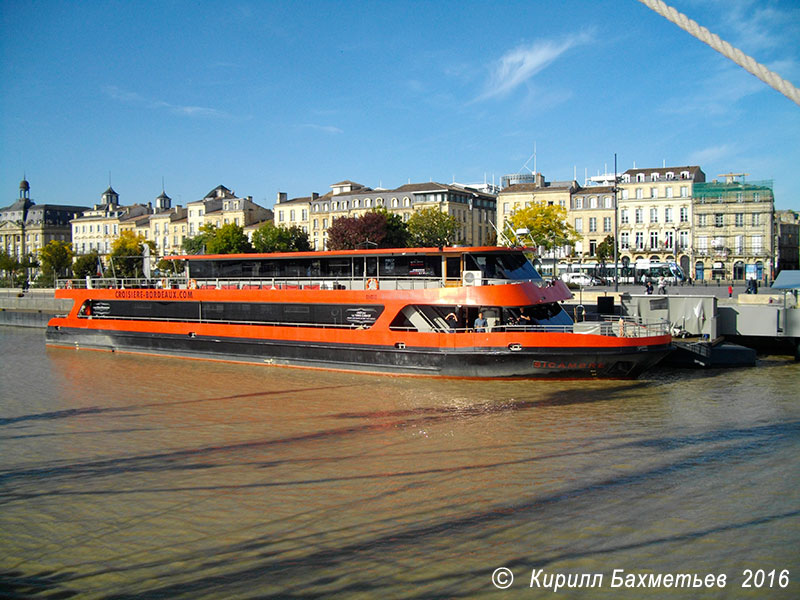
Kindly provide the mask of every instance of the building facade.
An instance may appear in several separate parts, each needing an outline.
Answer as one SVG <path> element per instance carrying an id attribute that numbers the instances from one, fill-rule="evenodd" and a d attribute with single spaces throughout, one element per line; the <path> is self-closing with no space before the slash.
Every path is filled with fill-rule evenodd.
<path id="1" fill-rule="evenodd" d="M 582 237 L 581 241 L 576 243 L 573 254 L 582 260 L 595 258 L 597 246 L 608 236 L 614 236 L 614 185 L 604 186 L 598 186 L 579 187 L 571 195 L 568 211 L 568 222 Z"/>
<path id="2" fill-rule="evenodd" d="M 101 202 L 71 220 L 71 228 L 73 249 L 76 255 L 87 254 L 95 251 L 102 255 L 110 254 L 112 243 L 119 235 L 122 222 L 148 214 L 153 211 L 150 206 L 139 204 L 124 206 L 119 205 L 119 195 L 110 187 L 101 195 Z"/>
<path id="3" fill-rule="evenodd" d="M 279 193 L 275 207 L 275 225 L 288 227 L 297 226 L 307 232 L 313 250 L 327 249 L 327 230 L 337 218 L 358 216 L 376 208 L 383 208 L 402 217 L 406 223 L 414 212 L 429 207 L 435 207 L 458 220 L 460 226 L 455 243 L 470 245 L 484 245 L 494 241 L 493 224 L 496 212 L 496 195 L 453 184 L 449 185 L 433 182 L 417 184 L 407 184 L 394 189 L 373 189 L 351 181 L 347 180 L 332 185 L 330 192 L 321 196 L 315 193 L 307 197 L 287 199 L 285 194 Z"/>
<path id="4" fill-rule="evenodd" d="M 273 219 L 273 211 L 257 204 L 253 201 L 251 196 L 241 198 L 236 196 L 234 192 L 222 185 L 219 185 L 208 193 L 203 199 L 188 203 L 186 209 L 186 236 L 191 237 L 198 235 L 202 226 L 207 225 L 212 225 L 218 228 L 228 224 L 235 224 L 245 229 L 256 223 L 262 223 Z"/>
<path id="5" fill-rule="evenodd" d="M 511 183 L 501 190 L 497 198 L 497 220 L 496 224 L 498 232 L 504 233 L 507 221 L 516 210 L 534 204 L 559 206 L 569 211 L 571 195 L 580 188 L 576 181 L 560 181 L 548 182 L 541 173 L 530 174 L 530 181 L 519 183 L 513 183 L 517 179 L 510 179 L 511 175 L 504 177 L 504 182 Z M 518 240 L 508 240 L 514 244 Z M 519 243 L 526 242 L 519 239 Z"/>
<path id="6" fill-rule="evenodd" d="M 775 243 L 776 253 L 775 260 L 776 264 L 775 271 L 776 276 L 782 270 L 800 270 L 800 214 L 792 210 L 777 210 L 775 214 Z"/>
<path id="7" fill-rule="evenodd" d="M 696 280 L 730 279 L 737 281 L 752 279 L 767 281 L 773 277 L 774 259 L 774 199 L 771 181 L 744 182 L 744 174 L 724 174 L 725 180 L 695 184 L 693 200 L 694 240 L 693 266 Z"/>
<path id="8" fill-rule="evenodd" d="M 73 206 L 49 204 L 38 205 L 30 197 L 30 183 L 24 178 L 19 184 L 19 198 L 12 204 L 0 210 L 0 249 L 20 261 L 29 256 L 36 258 L 39 251 L 51 241 L 56 240 L 69 243 L 71 239 L 70 220 L 89 208 L 84 206 Z"/>
<path id="9" fill-rule="evenodd" d="M 693 254 L 692 216 L 694 188 L 705 180 L 705 175 L 698 165 L 641 169 L 631 169 L 624 172 L 618 185 L 618 212 L 619 252 L 622 264 L 634 264 L 638 261 L 677 262 L 687 276 L 692 276 Z"/>

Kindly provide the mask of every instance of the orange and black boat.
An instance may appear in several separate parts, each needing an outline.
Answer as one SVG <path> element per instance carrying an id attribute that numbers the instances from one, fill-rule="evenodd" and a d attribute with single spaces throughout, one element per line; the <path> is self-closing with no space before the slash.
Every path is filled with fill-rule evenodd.
<path id="1" fill-rule="evenodd" d="M 147 353 L 292 366 L 385 373 L 484 378 L 634 378 L 660 360 L 672 347 L 666 323 L 646 324 L 637 319 L 616 317 L 576 324 L 559 303 L 573 297 L 563 281 L 544 282 L 521 249 L 490 247 L 448 248 L 414 248 L 266 254 L 173 256 L 168 259 L 186 262 L 183 275 L 151 281 L 89 280 L 60 280 L 55 297 L 74 300 L 70 314 L 50 320 L 45 338 L 50 346 Z"/>

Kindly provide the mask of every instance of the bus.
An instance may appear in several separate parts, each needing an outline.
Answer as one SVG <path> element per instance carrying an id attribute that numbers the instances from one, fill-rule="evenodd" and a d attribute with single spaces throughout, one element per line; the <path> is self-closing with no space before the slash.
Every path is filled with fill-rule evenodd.
<path id="1" fill-rule="evenodd" d="M 643 283 L 647 281 L 658 282 L 663 276 L 669 284 L 676 285 L 681 284 L 685 282 L 686 278 L 685 274 L 680 266 L 674 262 L 657 262 L 646 260 L 637 260 L 634 266 L 635 276 L 635 283 Z"/>

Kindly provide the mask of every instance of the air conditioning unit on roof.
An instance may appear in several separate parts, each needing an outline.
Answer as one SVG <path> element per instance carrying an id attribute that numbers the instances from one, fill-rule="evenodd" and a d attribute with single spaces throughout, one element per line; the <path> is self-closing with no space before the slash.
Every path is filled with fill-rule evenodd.
<path id="1" fill-rule="evenodd" d="M 480 286 L 482 283 L 482 274 L 480 270 L 476 271 L 464 271 L 462 277 L 462 282 L 464 286 Z"/>

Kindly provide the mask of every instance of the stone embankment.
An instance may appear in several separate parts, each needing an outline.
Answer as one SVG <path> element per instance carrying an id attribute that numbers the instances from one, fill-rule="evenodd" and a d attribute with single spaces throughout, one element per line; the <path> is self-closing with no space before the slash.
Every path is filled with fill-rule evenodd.
<path id="1" fill-rule="evenodd" d="M 18 287 L 14 289 L 0 289 L 0 325 L 10 325 L 28 327 L 46 327 L 48 322 L 54 315 L 68 312 L 72 304 L 71 300 L 54 299 L 54 289 L 29 289 L 23 293 Z"/>

